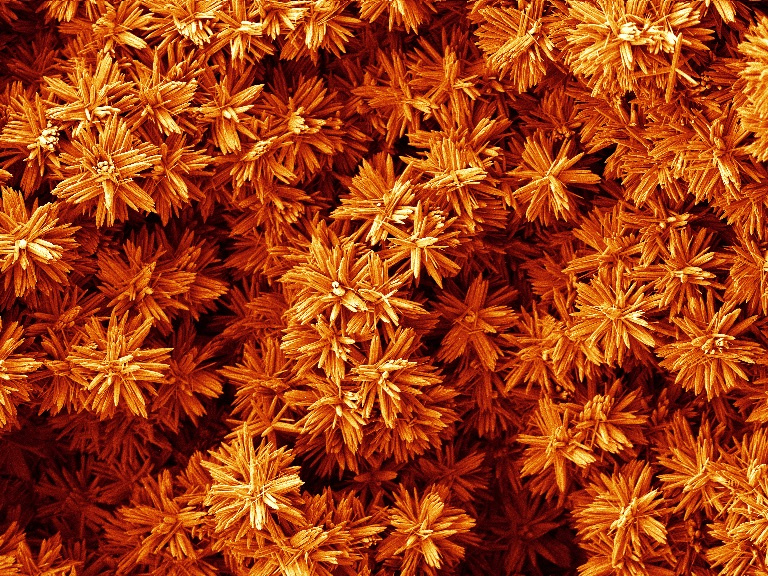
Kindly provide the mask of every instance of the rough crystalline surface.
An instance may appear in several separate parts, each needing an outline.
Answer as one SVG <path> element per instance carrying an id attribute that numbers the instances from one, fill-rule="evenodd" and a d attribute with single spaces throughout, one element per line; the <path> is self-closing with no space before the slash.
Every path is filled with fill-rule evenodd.
<path id="1" fill-rule="evenodd" d="M 766 576 L 768 565 L 768 21 L 764 2 L 731 0 L 0 0 L 0 576 Z"/>

